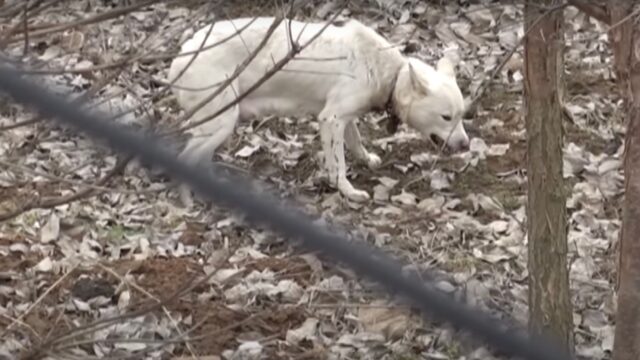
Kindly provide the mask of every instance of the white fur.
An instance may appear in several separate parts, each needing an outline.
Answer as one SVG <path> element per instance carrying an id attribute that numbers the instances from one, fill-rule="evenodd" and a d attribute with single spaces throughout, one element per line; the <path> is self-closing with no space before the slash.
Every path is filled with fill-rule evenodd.
<path id="1" fill-rule="evenodd" d="M 269 114 L 283 116 L 316 115 L 320 123 L 320 132 L 326 168 L 331 184 L 347 197 L 357 201 L 367 200 L 369 196 L 367 192 L 354 188 L 347 178 L 344 150 L 345 146 L 359 159 L 373 168 L 381 163 L 380 157 L 364 148 L 355 120 L 370 110 L 383 108 L 391 97 L 397 117 L 427 138 L 433 135 L 447 142 L 449 147 L 455 150 L 468 147 L 469 140 L 461 121 L 464 110 L 464 100 L 455 79 L 454 63 L 444 56 L 435 68 L 415 58 L 406 58 L 381 36 L 358 21 L 351 20 L 340 26 L 330 26 L 281 71 L 276 74 L 236 105 L 215 119 L 193 129 L 193 135 L 179 157 L 191 163 L 209 161 L 217 147 L 231 135 L 238 120 L 264 116 Z M 188 111 L 216 89 L 212 85 L 226 80 L 257 46 L 274 20 L 273 18 L 259 18 L 243 30 L 240 35 L 206 51 L 201 52 L 175 84 L 173 90 L 179 104 Z M 289 33 L 303 45 L 325 25 L 285 20 L 272 35 L 266 45 L 228 88 L 194 114 L 190 121 L 197 121 L 217 111 L 251 86 L 288 53 L 291 42 Z M 247 25 L 253 19 L 243 18 L 229 21 L 216 22 L 204 46 L 228 37 Z M 198 51 L 211 25 L 198 30 L 182 47 L 181 53 Z M 179 56 L 172 62 L 168 80 L 172 81 L 192 59 L 193 55 Z M 182 201 L 191 204 L 190 194 L 184 186 L 181 191 Z M 449 116 L 451 120 L 445 121 L 442 116 Z"/>

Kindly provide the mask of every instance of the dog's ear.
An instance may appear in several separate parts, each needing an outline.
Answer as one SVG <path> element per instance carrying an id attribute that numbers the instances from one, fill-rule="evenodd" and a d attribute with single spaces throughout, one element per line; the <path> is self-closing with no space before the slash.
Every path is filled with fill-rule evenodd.
<path id="1" fill-rule="evenodd" d="M 441 73 L 456 79 L 456 73 L 455 69 L 457 65 L 461 63 L 461 56 L 459 48 L 457 44 L 451 43 L 443 50 L 442 54 L 442 58 L 438 61 L 437 66 L 437 71 Z"/>
<path id="2" fill-rule="evenodd" d="M 437 71 L 455 79 L 456 78 L 455 67 L 456 65 L 449 57 L 445 56 L 438 61 L 437 66 Z"/>
<path id="3" fill-rule="evenodd" d="M 428 90 L 426 85 L 424 84 L 411 63 L 408 64 L 409 78 L 412 89 L 413 90 L 417 93 L 423 95 L 428 95 Z"/>

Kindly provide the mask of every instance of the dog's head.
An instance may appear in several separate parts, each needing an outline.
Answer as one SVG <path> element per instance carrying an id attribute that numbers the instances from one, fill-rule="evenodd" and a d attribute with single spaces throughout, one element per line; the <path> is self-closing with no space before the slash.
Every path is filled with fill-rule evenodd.
<path id="1" fill-rule="evenodd" d="M 443 57 L 437 64 L 436 69 L 416 58 L 410 58 L 400 71 L 397 78 L 394 94 L 394 104 L 395 110 L 400 119 L 419 132 L 425 137 L 438 144 L 446 143 L 449 148 L 455 151 L 466 149 L 469 145 L 469 139 L 463 125 L 462 118 L 465 111 L 465 103 L 460 89 L 457 84 L 455 70 L 455 63 L 447 57 Z"/>

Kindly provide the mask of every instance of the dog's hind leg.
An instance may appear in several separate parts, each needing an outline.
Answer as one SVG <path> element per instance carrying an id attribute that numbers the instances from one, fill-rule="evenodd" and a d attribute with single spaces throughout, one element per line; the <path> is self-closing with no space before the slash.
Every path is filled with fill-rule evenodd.
<path id="1" fill-rule="evenodd" d="M 356 121 L 352 120 L 347 123 L 345 129 L 345 143 L 349 151 L 353 153 L 355 157 L 364 162 L 368 167 L 372 169 L 377 167 L 381 164 L 381 160 L 379 156 L 371 152 L 367 151 L 362 142 L 361 136 L 358 129 Z"/>
<path id="2" fill-rule="evenodd" d="M 331 185 L 336 187 L 344 195 L 352 200 L 359 202 L 368 200 L 369 196 L 366 191 L 355 189 L 346 176 L 346 167 L 344 149 L 344 139 L 345 127 L 349 120 L 332 115 L 327 116 L 320 113 L 320 133 L 325 161 L 325 165 Z"/>
<path id="3" fill-rule="evenodd" d="M 178 157 L 190 165 L 202 165 L 211 161 L 213 155 L 216 150 L 227 138 L 233 134 L 234 129 L 239 117 L 239 105 L 235 105 L 217 117 L 191 130 L 193 136 L 188 140 L 186 145 Z M 220 96 L 196 112 L 193 117 L 195 121 L 202 119 L 215 112 L 219 108 L 217 104 L 226 104 L 234 100 L 233 92 L 223 92 Z M 193 205 L 193 201 L 190 188 L 183 183 L 179 187 L 180 200 L 184 206 L 189 207 Z"/>

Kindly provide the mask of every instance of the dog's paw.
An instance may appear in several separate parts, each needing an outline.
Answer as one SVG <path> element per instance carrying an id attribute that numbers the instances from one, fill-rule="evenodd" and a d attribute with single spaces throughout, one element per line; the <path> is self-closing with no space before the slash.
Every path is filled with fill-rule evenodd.
<path id="1" fill-rule="evenodd" d="M 179 192 L 179 199 L 182 206 L 186 208 L 190 208 L 193 207 L 194 203 L 193 198 L 191 191 L 189 187 L 184 185 L 181 185 L 178 190 Z"/>
<path id="2" fill-rule="evenodd" d="M 367 158 L 366 160 L 367 164 L 370 169 L 374 169 L 380 166 L 382 162 L 381 158 L 377 155 L 373 153 L 367 153 Z"/>
<path id="3" fill-rule="evenodd" d="M 341 190 L 344 196 L 355 202 L 365 202 L 370 199 L 369 195 L 366 191 L 355 189 L 356 188 L 352 188 L 348 190 Z"/>
<path id="4" fill-rule="evenodd" d="M 352 185 L 346 177 L 337 180 L 337 188 L 340 193 L 347 198 L 353 201 L 358 202 L 364 202 L 371 198 L 370 197 L 369 194 L 365 191 L 357 189 Z"/>

